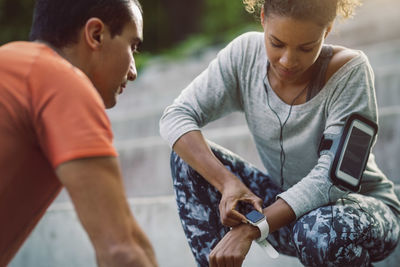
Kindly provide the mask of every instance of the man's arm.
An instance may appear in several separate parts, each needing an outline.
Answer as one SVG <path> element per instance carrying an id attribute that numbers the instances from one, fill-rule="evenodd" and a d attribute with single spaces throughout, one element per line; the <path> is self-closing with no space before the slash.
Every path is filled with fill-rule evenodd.
<path id="1" fill-rule="evenodd" d="M 97 261 L 100 267 L 111 266 L 157 266 L 155 255 L 152 247 L 147 237 L 138 224 L 131 213 L 129 206 L 127 202 L 117 158 L 113 157 L 94 157 L 83 159 L 74 160 L 61 164 L 56 170 L 58 177 L 66 188 L 72 200 L 80 220 L 83 226 L 87 232 L 96 252 Z"/>

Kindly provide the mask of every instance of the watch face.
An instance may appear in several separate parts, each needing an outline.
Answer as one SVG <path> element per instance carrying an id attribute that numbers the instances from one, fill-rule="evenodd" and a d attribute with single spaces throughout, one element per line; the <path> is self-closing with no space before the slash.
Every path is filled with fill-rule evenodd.
<path id="1" fill-rule="evenodd" d="M 246 218 L 253 223 L 256 223 L 261 220 L 265 218 L 264 214 L 261 213 L 255 210 L 253 210 L 244 216 L 246 217 Z"/>

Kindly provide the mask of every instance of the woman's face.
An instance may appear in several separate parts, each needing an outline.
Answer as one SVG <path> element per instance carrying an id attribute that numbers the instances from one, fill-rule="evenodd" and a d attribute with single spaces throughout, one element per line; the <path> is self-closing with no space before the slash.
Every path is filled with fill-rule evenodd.
<path id="1" fill-rule="evenodd" d="M 322 46 L 324 40 L 331 29 L 331 24 L 327 27 L 323 27 L 309 20 L 301 20 L 283 16 L 271 14 L 265 17 L 262 11 L 261 15 L 265 38 L 265 43 L 267 55 L 270 62 L 270 70 L 273 77 L 284 83 L 302 83 L 306 82 L 310 79 L 309 72 L 307 72 L 319 56 Z"/>

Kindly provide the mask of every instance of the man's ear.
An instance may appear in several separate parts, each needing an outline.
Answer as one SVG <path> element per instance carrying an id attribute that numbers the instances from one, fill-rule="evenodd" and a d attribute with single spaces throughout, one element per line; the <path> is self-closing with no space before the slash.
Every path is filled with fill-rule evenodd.
<path id="1" fill-rule="evenodd" d="M 103 45 L 104 40 L 105 26 L 103 22 L 100 19 L 96 18 L 90 18 L 86 23 L 83 30 L 84 30 L 84 34 L 83 35 L 86 42 L 91 49 L 96 50 Z"/>

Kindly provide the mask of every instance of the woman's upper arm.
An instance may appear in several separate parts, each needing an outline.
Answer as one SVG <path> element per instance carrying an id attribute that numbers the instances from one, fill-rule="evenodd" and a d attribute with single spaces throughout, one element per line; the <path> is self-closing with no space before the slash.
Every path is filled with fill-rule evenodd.
<path id="1" fill-rule="evenodd" d="M 217 57 L 210 63 L 208 67 L 187 86 L 175 100 L 172 105 L 166 108 L 160 121 L 160 134 L 172 146 L 177 139 L 185 133 L 190 131 L 197 130 L 204 126 L 208 123 L 222 117 L 227 114 L 241 109 L 241 101 L 240 96 L 237 69 L 238 63 L 235 46 L 232 43 L 218 53 Z"/>
<path id="2" fill-rule="evenodd" d="M 335 72 L 333 80 L 336 83 L 330 85 L 333 87 L 326 103 L 326 125 L 325 130 L 329 133 L 335 134 L 339 132 L 347 117 L 354 113 L 359 113 L 376 122 L 377 120 L 377 106 L 374 82 L 374 76 L 372 68 L 369 63 L 367 58 L 363 53 L 350 50 L 344 50 L 340 52 L 342 55 L 336 59 L 336 64 L 341 67 Z"/>

